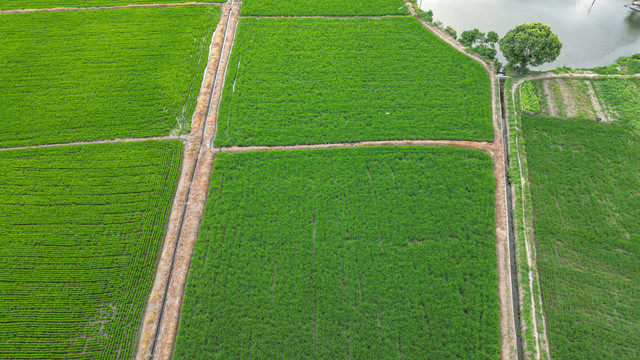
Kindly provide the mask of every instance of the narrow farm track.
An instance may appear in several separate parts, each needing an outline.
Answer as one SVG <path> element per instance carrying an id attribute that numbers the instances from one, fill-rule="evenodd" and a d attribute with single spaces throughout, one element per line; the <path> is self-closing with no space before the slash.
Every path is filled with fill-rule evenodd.
<path id="1" fill-rule="evenodd" d="M 540 282 L 537 269 L 537 252 L 535 244 L 535 236 L 533 224 L 527 224 L 525 207 L 527 206 L 527 195 L 525 191 L 528 180 L 524 177 L 522 169 L 523 164 L 520 146 L 517 135 L 515 139 L 516 151 L 522 192 L 521 196 L 522 220 L 528 272 L 529 289 L 533 289 L 535 284 L 540 290 Z M 550 357 L 546 319 L 543 309 L 543 305 L 541 292 L 539 292 L 537 297 L 531 296 L 530 308 L 532 316 L 531 323 L 534 340 L 535 358 L 540 359 L 543 351 Z M 522 83 L 528 80 L 563 78 L 594 79 L 605 78 L 640 78 L 640 74 L 626 75 L 605 75 L 589 72 L 580 72 L 578 73 L 552 74 L 536 74 L 520 78 L 513 82 L 511 90 L 511 101 L 515 105 L 515 92 Z M 518 122 L 518 112 L 514 106 L 514 117 L 516 122 L 516 126 L 522 126 Z M 538 325 L 536 315 L 538 313 L 542 313 L 542 323 Z"/>
<path id="2" fill-rule="evenodd" d="M 449 140 L 392 140 L 390 141 L 370 141 L 350 143 L 332 143 L 324 144 L 302 145 L 280 146 L 234 146 L 230 147 L 214 148 L 215 152 L 229 152 L 233 153 L 240 152 L 256 151 L 285 150 L 302 150 L 338 148 L 364 147 L 383 146 L 448 146 L 466 148 L 484 151 L 493 157 L 495 150 L 495 144 L 486 142 L 461 141 Z"/>
<path id="3" fill-rule="evenodd" d="M 79 142 L 62 143 L 52 144 L 34 145 L 18 147 L 0 148 L 0 151 L 20 150 L 27 149 L 45 148 L 56 147 L 63 147 L 81 145 L 101 144 L 112 143 L 126 143 L 131 142 L 154 141 L 186 140 L 186 136 L 157 136 L 159 137 L 135 138 L 130 138 L 110 139 L 93 141 Z"/>
<path id="4" fill-rule="evenodd" d="M 137 8 L 144 7 L 167 7 L 190 6 L 200 6 L 221 5 L 218 3 L 205 3 L 189 2 L 187 3 L 180 3 L 158 4 L 142 4 L 120 5 L 97 7 L 63 7 L 55 8 L 33 9 L 20 9 L 0 10 L 0 14 L 21 13 L 52 12 L 71 11 L 101 10 L 110 9 Z"/>
<path id="5" fill-rule="evenodd" d="M 136 355 L 136 359 L 170 359 L 179 319 L 179 313 L 191 257 L 204 209 L 214 158 L 216 152 L 211 146 L 215 131 L 215 120 L 227 66 L 238 20 L 240 4 L 232 0 L 222 6 L 219 23 L 214 34 L 204 78 L 194 114 L 191 133 L 188 138 L 184 153 L 183 165 L 169 221 L 167 234 L 141 328 Z"/>

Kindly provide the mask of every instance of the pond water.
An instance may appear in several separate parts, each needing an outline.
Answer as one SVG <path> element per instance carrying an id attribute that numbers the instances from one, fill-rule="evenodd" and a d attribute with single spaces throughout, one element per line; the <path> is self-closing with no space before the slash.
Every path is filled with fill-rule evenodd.
<path id="1" fill-rule="evenodd" d="M 423 10 L 433 10 L 435 20 L 441 20 L 444 26 L 452 26 L 460 36 L 462 31 L 477 28 L 484 32 L 495 31 L 502 37 L 509 30 L 517 25 L 525 23 L 540 22 L 548 24 L 559 37 L 563 45 L 560 55 L 555 62 L 544 64 L 535 70 L 547 70 L 563 66 L 575 68 L 588 68 L 612 64 L 617 58 L 640 52 L 640 12 L 635 12 L 623 6 L 630 0 L 418 0 Z M 505 64 L 504 57 L 499 59 Z"/>

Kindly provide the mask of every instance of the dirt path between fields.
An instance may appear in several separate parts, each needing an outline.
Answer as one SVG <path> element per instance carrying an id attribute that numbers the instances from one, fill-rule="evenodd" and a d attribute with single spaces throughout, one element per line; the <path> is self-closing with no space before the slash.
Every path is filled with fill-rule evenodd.
<path id="1" fill-rule="evenodd" d="M 0 148 L 0 151 L 20 150 L 27 149 L 47 148 L 54 147 L 64 147 L 82 145 L 84 145 L 114 143 L 143 142 L 141 141 L 159 141 L 182 140 L 186 140 L 186 136 L 160 136 L 156 137 L 136 138 L 128 138 L 110 139 L 91 141 L 74 142 L 64 143 L 33 145 L 16 147 Z"/>
<path id="2" fill-rule="evenodd" d="M 367 147 L 382 146 L 449 146 L 474 149 L 486 152 L 493 157 L 495 149 L 495 144 L 487 142 L 459 141 L 453 140 L 390 140 L 386 141 L 367 141 L 351 143 L 335 143 L 319 144 L 301 145 L 279 146 L 238 146 L 215 148 L 215 152 L 229 152 L 233 153 L 240 152 L 259 151 L 282 150 L 301 150 L 339 148 Z"/>
<path id="3" fill-rule="evenodd" d="M 34 9 L 18 9 L 0 10 L 0 15 L 4 14 L 17 13 L 51 12 L 72 11 L 100 10 L 111 9 L 133 8 L 148 7 L 168 7 L 191 6 L 203 6 L 220 5 L 220 3 L 205 3 L 190 2 L 186 3 L 180 3 L 158 4 L 142 4 L 120 5 L 96 7 L 60 7 L 56 8 Z"/>
<path id="4" fill-rule="evenodd" d="M 171 359 L 179 318 L 181 305 L 192 253 L 203 213 L 216 151 L 211 145 L 215 130 L 215 120 L 230 53 L 232 47 L 239 15 L 240 4 L 232 0 L 222 5 L 220 20 L 213 35 L 205 74 L 192 121 L 192 129 L 187 141 L 178 186 L 172 207 L 165 240 L 139 334 L 136 359 Z"/>

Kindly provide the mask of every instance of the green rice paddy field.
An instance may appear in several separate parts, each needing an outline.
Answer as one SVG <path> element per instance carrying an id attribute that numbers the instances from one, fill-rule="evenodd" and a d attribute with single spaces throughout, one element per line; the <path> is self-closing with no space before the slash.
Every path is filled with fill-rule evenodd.
<path id="1" fill-rule="evenodd" d="M 492 141 L 490 82 L 486 71 L 475 61 L 460 53 L 428 31 L 414 17 L 392 17 L 388 18 L 306 18 L 300 19 L 240 18 L 221 101 L 215 144 L 219 146 L 241 145 L 284 145 L 402 139 L 445 139 Z"/>
<path id="2" fill-rule="evenodd" d="M 166 224 L 176 185 L 183 147 L 178 141 L 146 142 L 90 145 L 7 151 L 0 151 L 0 232 L 2 239 L 0 256 L 0 359 L 132 359 L 139 326 L 154 276 L 159 248 L 163 242 Z"/>
<path id="3" fill-rule="evenodd" d="M 408 13 L 404 6 L 402 0 L 374 0 L 364 1 L 342 0 L 321 1 L 315 0 L 243 0 L 242 5 L 241 15 L 250 15 L 283 16 L 308 15 L 343 16 L 356 15 L 380 15 L 397 14 L 404 15 Z"/>
<path id="4" fill-rule="evenodd" d="M 0 4 L 0 10 L 15 9 L 37 9 L 63 7 L 85 7 L 108 6 L 126 5 L 133 4 L 155 4 L 178 3 L 181 1 L 177 0 L 3 0 Z M 222 0 L 190 0 L 187 2 L 197 2 L 216 3 L 225 2 Z"/>
<path id="5" fill-rule="evenodd" d="M 146 8 L 0 15 L 0 92 L 2 96 L 0 103 L 0 147 L 10 147 L 27 145 L 133 137 L 145 137 L 188 132 L 208 55 L 210 42 L 221 11 L 218 6 L 188 6 L 168 8 Z"/>
<path id="6" fill-rule="evenodd" d="M 377 147 L 367 148 L 236 153 L 217 154 L 206 208 L 192 259 L 173 359 L 314 358 L 498 359 L 500 347 L 494 221 L 494 183 L 491 157 L 480 151 L 447 147 Z"/>
<path id="7" fill-rule="evenodd" d="M 523 120 L 535 219 L 535 230 L 540 280 L 552 359 L 590 360 L 595 359 L 640 359 L 640 267 L 637 262 L 640 255 L 640 224 L 637 219 L 640 212 L 640 139 L 621 123 L 599 124 L 594 121 L 527 117 Z"/>

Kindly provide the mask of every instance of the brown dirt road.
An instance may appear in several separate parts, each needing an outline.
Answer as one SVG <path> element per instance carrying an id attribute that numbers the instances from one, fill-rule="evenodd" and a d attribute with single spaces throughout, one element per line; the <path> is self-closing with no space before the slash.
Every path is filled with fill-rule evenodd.
<path id="1" fill-rule="evenodd" d="M 240 152 L 259 151 L 282 150 L 322 149 L 335 148 L 369 147 L 378 146 L 449 146 L 474 149 L 484 151 L 493 157 L 494 151 L 494 144 L 486 142 L 459 141 L 453 140 L 390 140 L 388 141 L 370 141 L 350 143 L 330 143 L 324 144 L 302 145 L 280 146 L 237 146 L 218 148 L 214 149 L 218 152 Z"/>
<path id="2" fill-rule="evenodd" d="M 163 247 L 151 292 L 142 322 L 136 355 L 136 359 L 171 359 L 178 324 L 181 305 L 192 253 L 204 209 L 216 150 L 210 147 L 215 131 L 215 120 L 225 75 L 239 14 L 239 4 L 232 1 L 222 6 L 221 16 L 212 41 L 208 63 L 192 121 L 192 130 L 187 139 L 182 168 L 168 226 L 167 234 Z"/>

